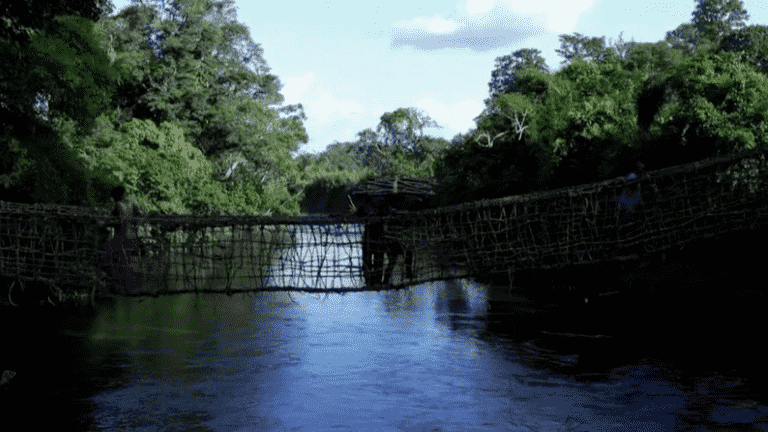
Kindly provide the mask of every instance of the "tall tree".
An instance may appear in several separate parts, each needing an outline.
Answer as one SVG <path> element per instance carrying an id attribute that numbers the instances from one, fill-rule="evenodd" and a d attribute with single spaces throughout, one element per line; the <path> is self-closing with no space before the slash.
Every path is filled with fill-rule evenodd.
<path id="1" fill-rule="evenodd" d="M 686 55 L 690 55 L 694 50 L 702 46 L 702 41 L 696 28 L 692 23 L 685 23 L 678 26 L 675 30 L 667 32 L 665 37 L 665 41 L 671 48 L 676 49 Z"/>
<path id="2" fill-rule="evenodd" d="M 541 55 L 541 51 L 537 49 L 522 49 L 516 51 L 509 55 L 502 56 L 495 58 L 495 67 L 491 74 L 491 79 L 488 84 L 489 88 L 489 98 L 484 100 L 485 107 L 483 111 L 475 120 L 477 122 L 483 118 L 496 114 L 496 109 L 493 99 L 505 93 L 514 92 L 518 92 L 522 90 L 515 77 L 523 70 L 527 68 L 531 68 L 548 73 L 551 72 L 545 60 Z"/>
<path id="3" fill-rule="evenodd" d="M 713 42 L 717 45 L 723 37 L 735 29 L 739 29 L 745 26 L 745 21 L 749 20 L 749 15 L 745 9 L 742 0 L 697 0 L 697 5 L 693 13 L 692 23 L 696 28 L 699 35 L 704 38 Z"/>
<path id="4" fill-rule="evenodd" d="M 760 25 L 752 25 L 732 32 L 722 38 L 720 48 L 725 51 L 738 52 L 743 53 L 744 60 L 760 69 L 763 73 L 768 74 L 768 26 Z"/>
<path id="5" fill-rule="evenodd" d="M 32 111 L 30 100 L 34 101 L 36 97 L 35 86 L 27 85 L 38 77 L 31 76 L 29 62 L 27 58 L 27 48 L 32 42 L 32 37 L 42 33 L 50 33 L 51 28 L 58 26 L 61 16 L 74 15 L 94 22 L 107 10 L 113 7 L 111 0 L 94 0 L 90 2 L 61 2 L 57 3 L 43 0 L 22 0 L 15 2 L 4 2 L 0 10 L 0 39 L 4 56 L 4 66 L 0 74 L 0 109 L 11 110 L 3 113 L 2 119 L 10 120 L 9 115 L 13 116 L 25 113 L 29 115 Z M 25 78 L 25 82 L 19 82 Z"/>
<path id="6" fill-rule="evenodd" d="M 360 166 L 378 175 L 389 175 L 393 169 L 391 161 L 386 153 L 382 149 L 382 145 L 377 134 L 372 129 L 369 128 L 357 133 L 358 139 L 356 142 L 356 152 L 355 156 Z"/>
<path id="7" fill-rule="evenodd" d="M 495 67 L 491 74 L 491 80 L 488 84 L 490 97 L 494 97 L 502 93 L 520 91 L 520 87 L 515 79 L 515 73 L 522 69 L 529 67 L 549 73 L 549 68 L 546 63 L 545 59 L 541 56 L 541 51 L 537 49 L 522 49 L 514 52 L 510 55 L 501 56 L 495 59 Z"/>
<path id="8" fill-rule="evenodd" d="M 554 50 L 564 59 L 560 64 L 566 65 L 578 59 L 597 61 L 601 62 L 616 54 L 616 51 L 610 47 L 606 47 L 605 42 L 605 36 L 599 37 L 591 37 L 585 36 L 579 33 L 575 33 L 572 35 L 561 34 L 559 37 L 562 48 Z"/>
<path id="9" fill-rule="evenodd" d="M 766 120 L 766 77 L 752 66 L 741 61 L 739 53 L 716 53 L 699 51 L 686 58 L 667 73 L 647 80 L 638 98 L 638 124 L 641 130 L 646 129 L 647 138 L 643 140 L 644 152 L 652 154 L 657 160 L 662 158 L 669 164 L 682 163 L 722 154 L 766 147 L 768 124 Z"/>
<path id="10" fill-rule="evenodd" d="M 157 2 L 136 1 L 111 19 L 113 23 L 105 26 L 113 32 L 117 59 L 123 59 L 123 80 L 113 102 L 120 115 L 119 122 L 126 122 L 133 118 L 149 119 L 158 125 L 165 121 L 176 122 L 182 126 L 196 145 L 226 171 L 232 166 L 232 157 L 244 157 L 250 164 L 239 164 L 237 169 L 251 170 L 250 177 L 280 182 L 279 177 L 293 168 L 290 152 L 297 150 L 300 142 L 307 142 L 308 138 L 301 122 L 306 118 L 300 104 L 278 107 L 283 101 L 278 77 L 270 74 L 259 45 L 251 41 L 247 27 L 237 22 L 232 1 L 182 0 L 158 6 Z M 238 43 L 244 43 L 246 53 L 232 47 Z M 248 68 L 249 63 L 255 65 L 255 72 Z M 244 181 L 250 176 L 238 176 Z"/>
<path id="11" fill-rule="evenodd" d="M 390 146 L 401 149 L 404 153 L 419 156 L 423 156 L 422 140 L 424 140 L 423 129 L 427 127 L 441 128 L 441 126 L 427 115 L 416 108 L 400 108 L 395 111 L 386 113 L 381 116 L 380 123 L 377 128 L 377 132 L 383 135 L 383 143 Z"/>
<path id="12" fill-rule="evenodd" d="M 94 119 L 103 109 L 115 77 L 100 37 L 94 32 L 94 20 L 103 15 L 107 2 L 53 3 L 40 1 L 22 1 L 7 5 L 3 12 L 0 42 L 0 49 L 4 54 L 4 66 L 0 71 L 0 152 L 3 156 L 0 165 L 0 182 L 15 199 L 75 203 L 89 203 L 90 180 L 78 155 L 72 152 L 72 148 L 60 140 L 52 125 L 40 122 L 34 108 L 35 100 L 39 93 L 55 95 L 54 105 L 60 118 L 75 119 L 79 133 L 88 130 L 93 126 Z"/>
<path id="13" fill-rule="evenodd" d="M 631 52 L 640 43 L 633 41 L 635 40 L 624 42 L 622 36 L 624 32 L 621 32 L 618 39 L 615 44 L 609 45 L 615 52 L 616 56 L 622 61 L 627 61 Z"/>
<path id="14" fill-rule="evenodd" d="M 57 115 L 77 119 L 80 123 L 80 132 L 84 133 L 93 127 L 95 118 L 107 107 L 117 75 L 111 67 L 108 54 L 102 47 L 101 38 L 96 34 L 94 23 L 84 18 L 74 16 L 58 17 L 59 26 L 34 37 L 28 52 L 30 61 L 37 66 L 35 75 L 40 79 L 39 85 L 42 93 L 49 96 L 48 106 Z"/>
<path id="15" fill-rule="evenodd" d="M 683 59 L 683 55 L 680 50 L 672 48 L 664 41 L 653 43 L 635 43 L 624 59 L 624 68 L 630 72 L 641 71 L 650 74 L 663 72 L 668 70 Z"/>
<path id="16" fill-rule="evenodd" d="M 693 50 L 717 47 L 728 34 L 735 29 L 739 29 L 745 26 L 745 21 L 749 20 L 749 16 L 743 5 L 743 0 L 697 0 L 697 4 L 692 14 L 692 22 L 682 24 L 676 29 L 666 33 L 666 41 L 676 48 L 682 49 L 685 53 L 690 55 Z"/>
<path id="17" fill-rule="evenodd" d="M 54 2 L 49 0 L 19 0 L 15 1 L 3 2 L 0 12 L 2 19 L 0 23 L 0 39 L 14 43 L 18 46 L 29 43 L 31 36 L 39 31 L 46 31 L 56 24 L 56 17 L 70 15 L 76 15 L 94 22 L 98 20 L 102 15 L 110 13 L 114 8 L 113 0 L 67 1 Z"/>
<path id="18" fill-rule="evenodd" d="M 114 16 L 103 17 L 95 27 L 94 45 L 100 45 L 106 52 L 98 64 L 112 65 L 117 74 L 114 96 L 100 98 L 109 105 L 110 112 L 98 117 L 112 125 L 101 122 L 90 137 L 81 135 L 89 128 L 78 128 L 77 133 L 57 104 L 67 99 L 59 97 L 65 86 L 51 86 L 47 92 L 52 96 L 48 122 L 34 121 L 17 122 L 24 127 L 46 127 L 51 136 L 59 135 L 66 142 L 70 152 L 82 158 L 94 172 L 104 172 L 94 165 L 114 151 L 110 143 L 134 140 L 129 136 L 146 123 L 132 123 L 132 119 L 149 120 L 145 129 L 162 128 L 166 122 L 182 129 L 193 144 L 204 151 L 205 156 L 221 163 L 218 178 L 226 178 L 230 193 L 249 208 L 273 206 L 273 210 L 291 212 L 298 209 L 297 200 L 288 193 L 283 176 L 294 169 L 290 153 L 308 138 L 301 122 L 305 118 L 301 106 L 271 107 L 281 102 L 278 78 L 260 75 L 246 68 L 245 62 L 263 61 L 259 52 L 247 59 L 224 55 L 231 50 L 233 35 L 241 34 L 241 39 L 249 40 L 247 28 L 236 22 L 211 22 L 207 13 L 216 8 L 232 9 L 232 1 L 187 0 L 165 4 L 157 10 L 139 1 Z M 4 144 L 10 150 L 2 156 L 12 165 L 14 152 L 22 155 L 27 149 L 16 140 Z M 31 103 L 39 85 L 27 92 L 27 103 L 23 104 L 31 120 L 35 119 Z M 21 182 L 19 172 L 3 173 L 1 180 Z M 128 172 L 110 175 L 112 182 L 127 178 Z M 230 170 L 246 171 L 248 175 L 224 175 Z M 155 150 L 158 143 L 144 140 Z M 129 144 L 131 151 L 143 151 L 138 147 Z M 296 115 L 280 118 L 285 111 Z M 0 105 L 11 99 L 2 97 Z M 141 125 L 126 129 L 122 125 Z M 13 69 L 18 76 L 23 68 Z M 15 171 L 25 168 L 17 163 Z"/>
<path id="19" fill-rule="evenodd" d="M 404 175 L 421 176 L 430 175 L 434 171 L 432 167 L 435 157 L 449 144 L 444 140 L 435 138 L 424 134 L 422 129 L 430 127 L 442 127 L 426 114 L 415 108 L 400 108 L 392 112 L 388 112 L 382 115 L 375 132 L 369 128 L 358 133 L 358 141 L 354 143 L 355 149 L 354 156 L 359 167 L 367 170 L 372 174 L 381 176 L 392 175 Z"/>
<path id="20" fill-rule="evenodd" d="M 35 0 L 21 0 L 17 2 L 5 2 L 0 25 L 0 38 L 10 44 L 1 51 L 10 56 L 5 60 L 10 60 L 14 56 L 16 61 L 20 61 L 24 56 L 22 49 L 30 44 L 32 35 L 43 33 L 50 33 L 52 27 L 58 26 L 60 17 L 69 15 L 78 16 L 92 22 L 96 21 L 101 17 L 110 13 L 115 9 L 112 0 L 97 0 L 78 2 L 55 2 Z M 47 100 L 49 95 L 35 92 L 33 98 L 38 111 L 42 105 L 47 110 Z M 5 67 L 6 71 L 16 68 L 6 63 Z M 27 75 L 28 69 L 21 67 L 22 71 Z M 38 118 L 46 116 L 38 113 Z M 25 102 L 22 106 L 28 109 Z"/>

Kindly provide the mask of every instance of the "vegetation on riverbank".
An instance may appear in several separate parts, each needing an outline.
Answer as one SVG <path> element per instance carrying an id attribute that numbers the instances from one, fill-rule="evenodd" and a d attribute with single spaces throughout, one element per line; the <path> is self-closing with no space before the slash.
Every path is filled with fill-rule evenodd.
<path id="1" fill-rule="evenodd" d="M 435 176 L 443 181 L 437 205 L 517 194 L 625 175 L 641 159 L 649 170 L 719 154 L 766 146 L 767 85 L 763 26 L 743 27 L 748 16 L 742 5 L 711 0 L 697 5 L 691 23 L 683 24 L 657 43 L 618 42 L 606 47 L 604 38 L 560 35 L 564 68 L 552 74 L 537 49 L 524 49 L 499 58 L 490 80 L 486 109 L 475 119 L 477 127 L 448 141 L 422 134 L 424 128 L 441 127 L 425 113 L 410 107 L 383 114 L 377 129 L 360 131 L 356 142 L 332 143 L 323 154 L 291 156 L 308 138 L 301 122 L 305 119 L 301 104 L 281 107 L 280 80 L 270 72 L 259 46 L 248 39 L 248 29 L 231 14 L 217 23 L 202 18 L 216 9 L 211 2 L 178 1 L 169 19 L 151 4 L 130 6 L 111 16 L 108 2 L 94 1 L 99 11 L 71 6 L 44 6 L 41 21 L 22 15 L 14 18 L 25 32 L 6 32 L 0 43 L 18 59 L 6 67 L 3 78 L 20 88 L 3 108 L 3 122 L 8 125 L 2 143 L 8 158 L 0 177 L 6 188 L 5 196 L 27 201 L 109 206 L 109 189 L 119 183 L 148 211 L 177 213 L 298 214 L 306 188 L 322 183 L 344 184 L 379 175 Z M 24 102 L 39 93 L 52 95 L 45 114 Z M 234 54 L 233 44 L 239 37 L 249 40 L 246 55 L 213 56 L 213 50 Z M 73 92 L 90 96 L 85 100 L 64 97 Z M 713 6 L 731 15 L 703 13 Z M 260 88 L 253 98 L 242 93 L 249 88 Z M 74 56 L 83 60 L 79 65 L 66 60 Z M 245 67 L 253 62 L 259 74 Z M 160 43 L 149 36 L 161 34 Z"/>
<path id="2" fill-rule="evenodd" d="M 0 174 L 4 189 L 0 199 L 110 207 L 109 190 L 122 183 L 141 207 L 153 213 L 200 214 L 298 214 L 312 186 L 346 184 L 381 175 L 431 176 L 442 180 L 433 206 L 525 193 L 626 175 L 641 159 L 648 170 L 720 154 L 767 146 L 768 101 L 766 26 L 743 26 L 747 15 L 740 2 L 706 1 L 696 5 L 691 23 L 683 24 L 657 43 L 618 42 L 606 47 L 604 38 L 560 35 L 564 68 L 552 74 L 537 49 L 523 49 L 499 58 L 490 80 L 486 109 L 476 117 L 476 127 L 448 141 L 423 134 L 423 128 L 440 127 L 425 113 L 412 107 L 384 113 L 376 130 L 363 129 L 355 142 L 334 142 L 323 154 L 292 156 L 308 138 L 302 122 L 306 119 L 301 104 L 284 106 L 279 77 L 270 73 L 260 46 L 249 39 L 248 29 L 236 20 L 232 2 L 180 1 L 170 6 L 170 18 L 151 4 L 133 5 L 112 15 L 108 2 L 95 0 L 89 5 L 59 5 L 33 0 L 21 8 L 4 11 L 14 26 L 2 29 L 0 44 L 10 61 L 0 74 L 11 90 L 3 90 L 0 117 L 4 127 L 0 142 L 5 157 Z M 29 103 L 39 94 L 50 95 L 48 111 L 42 112 Z M 247 49 L 234 48 L 238 40 L 246 40 Z M 225 17 L 217 21 L 203 19 L 210 14 Z M 37 10 L 33 18 L 25 8 Z"/>

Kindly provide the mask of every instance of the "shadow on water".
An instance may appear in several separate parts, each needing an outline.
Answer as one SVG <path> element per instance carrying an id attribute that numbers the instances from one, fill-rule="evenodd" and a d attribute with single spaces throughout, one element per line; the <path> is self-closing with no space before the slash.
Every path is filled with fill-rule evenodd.
<path id="1" fill-rule="evenodd" d="M 768 430 L 768 396 L 765 392 L 757 331 L 764 301 L 754 290 L 743 290 L 744 299 L 703 294 L 704 283 L 736 288 L 739 283 L 727 276 L 682 271 L 690 264 L 676 258 L 673 262 L 615 276 L 632 283 L 627 295 L 583 297 L 583 291 L 538 290 L 534 301 L 528 291 L 494 287 L 461 279 L 418 285 L 407 290 L 324 296 L 264 292 L 249 296 L 168 296 L 156 298 L 115 298 L 93 310 L 45 309 L 3 311 L 4 349 L 1 367 L 18 373 L 0 393 L 8 422 L 39 406 L 38 426 L 66 430 L 297 430 L 311 426 L 316 430 L 448 431 L 485 431 Z M 665 284 L 653 278 L 663 274 L 685 274 L 685 283 Z"/>

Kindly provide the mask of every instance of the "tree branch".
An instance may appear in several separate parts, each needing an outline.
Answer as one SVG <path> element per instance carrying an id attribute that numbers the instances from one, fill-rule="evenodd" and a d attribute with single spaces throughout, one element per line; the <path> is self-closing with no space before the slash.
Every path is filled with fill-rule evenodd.
<path id="1" fill-rule="evenodd" d="M 491 139 L 489 134 L 485 133 L 480 134 L 480 136 L 475 138 L 475 140 L 480 146 L 491 148 L 493 144 L 493 141 L 499 137 L 505 134 L 507 132 L 501 132 L 492 138 Z M 488 143 L 487 145 L 480 142 L 479 138 L 482 138 L 483 136 L 487 138 Z"/>

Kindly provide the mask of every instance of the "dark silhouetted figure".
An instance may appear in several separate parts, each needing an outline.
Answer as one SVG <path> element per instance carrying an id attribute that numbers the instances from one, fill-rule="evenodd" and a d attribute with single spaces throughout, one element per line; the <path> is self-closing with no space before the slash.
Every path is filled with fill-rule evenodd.
<path id="1" fill-rule="evenodd" d="M 639 184 L 632 188 L 628 187 L 624 187 L 621 194 L 617 199 L 619 210 L 625 209 L 630 213 L 634 213 L 635 207 L 641 199 L 640 192 L 640 188 Z M 637 162 L 636 168 L 635 172 L 631 172 L 626 176 L 619 178 L 625 182 L 640 178 L 644 175 L 644 164 L 641 162 Z"/>
<path id="2" fill-rule="evenodd" d="M 107 271 L 114 283 L 118 286 L 122 285 L 126 292 L 135 292 L 137 288 L 137 280 L 141 247 L 138 237 L 137 220 L 143 213 L 134 202 L 127 197 L 125 187 L 119 186 L 112 189 L 112 196 L 115 202 L 115 207 L 112 214 L 119 218 L 119 224 L 115 226 L 115 236 L 106 242 L 104 249 L 107 261 Z"/>
<path id="3" fill-rule="evenodd" d="M 618 204 L 617 213 L 617 225 L 619 241 L 633 230 L 632 226 L 637 220 L 636 208 L 641 200 L 641 188 L 640 183 L 631 186 L 629 185 L 623 187 L 620 195 L 614 198 Z M 624 183 L 634 180 L 642 178 L 645 174 L 643 162 L 637 162 L 635 171 L 623 177 L 619 177 Z"/>
<path id="4" fill-rule="evenodd" d="M 391 217 L 384 221 L 382 229 L 382 242 L 383 250 L 381 252 L 383 266 L 383 256 L 386 252 L 388 258 L 387 265 L 383 275 L 383 284 L 389 284 L 398 256 L 404 256 L 404 275 L 406 279 L 414 279 L 413 264 L 414 266 L 413 250 L 410 248 L 404 248 L 401 242 L 396 239 L 400 236 L 400 231 L 404 222 L 392 217 L 396 209 L 390 206 L 387 210 L 386 216 Z"/>
<path id="5" fill-rule="evenodd" d="M 389 219 L 367 223 L 364 227 L 362 243 L 363 259 L 363 271 L 366 285 L 389 285 L 398 256 L 405 255 L 405 276 L 413 279 L 413 251 L 404 249 L 400 242 L 396 240 L 398 226 L 397 221 Z M 391 206 L 387 196 L 374 197 L 370 196 L 360 196 L 356 208 L 356 215 L 361 216 L 391 216 L 395 209 Z M 388 259 L 385 269 L 385 255 Z"/>

